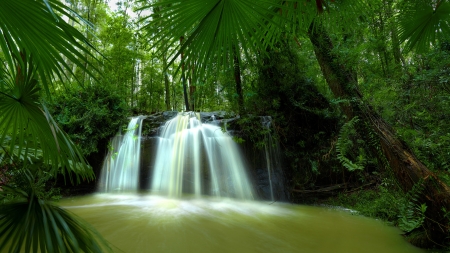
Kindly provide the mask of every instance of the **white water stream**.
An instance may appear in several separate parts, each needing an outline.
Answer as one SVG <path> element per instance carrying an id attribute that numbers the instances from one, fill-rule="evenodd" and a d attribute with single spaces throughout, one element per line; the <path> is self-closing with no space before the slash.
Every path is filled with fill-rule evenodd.
<path id="1" fill-rule="evenodd" d="M 131 119 L 125 134 L 114 137 L 109 146 L 109 151 L 105 159 L 100 178 L 98 188 L 99 192 L 133 192 L 137 190 L 138 186 L 138 181 L 140 161 L 140 147 L 142 123 L 144 117 L 140 116 Z"/>
<path id="2" fill-rule="evenodd" d="M 110 242 L 115 252 L 153 252 L 182 253 L 186 252 L 249 253 L 280 253 L 330 253 L 422 253 L 423 251 L 410 245 L 399 235 L 400 231 L 375 220 L 351 215 L 345 212 L 321 208 L 269 202 L 254 201 L 254 191 L 246 172 L 239 150 L 230 136 L 222 131 L 218 126 L 201 123 L 194 113 L 182 113 L 165 124 L 158 140 L 157 153 L 151 179 L 151 194 L 136 193 L 139 188 L 140 134 L 143 117 L 137 117 L 132 119 L 124 136 L 119 136 L 114 139 L 104 165 L 99 185 L 100 194 L 64 199 L 60 204 L 89 222 Z M 279 163 L 274 157 L 260 158 L 267 161 L 270 185 L 272 185 L 272 174 Z M 265 145 L 266 157 L 271 143 Z M 132 192 L 123 195 L 117 192 Z"/>
<path id="3" fill-rule="evenodd" d="M 179 197 L 183 194 L 193 194 L 197 197 L 208 195 L 219 197 L 229 197 L 248 200 L 254 198 L 253 190 L 245 170 L 244 162 L 232 137 L 222 131 L 220 127 L 209 124 L 202 124 L 194 113 L 181 113 L 166 123 L 160 136 L 152 179 L 151 192 L 172 197 Z"/>

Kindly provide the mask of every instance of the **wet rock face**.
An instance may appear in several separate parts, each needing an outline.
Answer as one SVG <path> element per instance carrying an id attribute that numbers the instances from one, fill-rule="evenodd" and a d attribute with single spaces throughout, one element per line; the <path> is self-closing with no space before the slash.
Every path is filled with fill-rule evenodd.
<path id="1" fill-rule="evenodd" d="M 284 202 L 289 201 L 289 195 L 285 184 L 284 165 L 281 158 L 276 154 L 269 152 L 263 148 L 257 148 L 253 143 L 245 142 L 240 145 L 242 154 L 245 156 L 248 167 L 248 172 L 253 180 L 254 188 L 260 199 L 265 200 L 273 201 L 275 202 L 280 201 Z"/>
<path id="2" fill-rule="evenodd" d="M 228 114 L 224 111 L 216 111 L 212 112 L 200 112 L 200 118 L 202 123 L 216 123 L 220 124 L 236 117 L 234 114 Z"/>
<path id="3" fill-rule="evenodd" d="M 177 116 L 178 112 L 176 111 L 164 111 L 166 112 L 161 112 L 149 115 L 143 120 L 142 133 L 142 137 L 144 137 L 144 139 L 148 137 L 156 137 L 159 135 L 159 131 L 160 127 L 164 125 L 167 121 Z"/>
<path id="4" fill-rule="evenodd" d="M 154 162 L 159 141 L 157 137 L 148 137 L 141 140 L 141 154 L 140 161 L 139 184 L 139 190 L 147 190 L 150 188 L 151 176 L 153 172 L 154 168 Z"/>
<path id="5" fill-rule="evenodd" d="M 169 120 L 177 116 L 178 112 L 176 111 L 167 111 L 163 112 L 160 112 L 146 116 L 147 117 L 143 120 L 142 137 L 146 138 L 159 136 L 160 132 L 160 128 Z M 232 122 L 236 119 L 236 115 L 227 113 L 224 111 L 216 111 L 212 112 L 199 112 L 200 118 L 202 123 L 207 123 L 220 125 L 220 126 L 226 123 L 228 124 Z"/>

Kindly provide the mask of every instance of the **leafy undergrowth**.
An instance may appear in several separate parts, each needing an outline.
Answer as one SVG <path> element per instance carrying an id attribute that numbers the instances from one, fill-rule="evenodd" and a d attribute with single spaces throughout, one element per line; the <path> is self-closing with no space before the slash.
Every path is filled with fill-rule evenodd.
<path id="1" fill-rule="evenodd" d="M 398 218 L 407 201 L 402 193 L 398 191 L 388 190 L 387 186 L 379 185 L 370 189 L 368 189 L 346 193 L 341 193 L 336 196 L 326 199 L 323 204 L 334 206 L 339 206 L 351 209 L 357 211 L 357 214 L 385 221 L 393 225 L 398 225 Z"/>
<path id="2" fill-rule="evenodd" d="M 387 180 L 383 180 L 382 183 L 372 188 L 353 192 L 341 193 L 337 195 L 320 202 L 322 204 L 326 205 L 343 207 L 356 211 L 351 214 L 361 215 L 380 220 L 390 225 L 395 226 L 402 230 L 407 240 L 417 246 L 425 248 L 439 247 L 441 251 L 429 251 L 432 252 L 449 252 L 450 248 L 442 249 L 443 245 L 439 245 L 429 241 L 422 225 L 425 219 L 425 214 L 427 207 L 424 203 L 420 203 L 418 197 L 423 190 L 422 183 L 416 184 L 411 191 L 406 194 L 402 192 L 392 183 Z"/>

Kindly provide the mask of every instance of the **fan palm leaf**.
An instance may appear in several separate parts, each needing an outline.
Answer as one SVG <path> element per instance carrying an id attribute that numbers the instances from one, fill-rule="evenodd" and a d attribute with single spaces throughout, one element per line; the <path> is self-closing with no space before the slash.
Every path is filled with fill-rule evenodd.
<path id="1" fill-rule="evenodd" d="M 90 50 L 94 48 L 87 41 L 85 36 L 66 21 L 72 21 L 76 23 L 83 22 L 73 11 L 58 0 L 16 0 L 14 1 L 0 1 L 0 48 L 8 65 L 12 67 L 15 63 L 14 60 L 18 61 L 20 65 L 24 64 L 21 59 L 13 59 L 24 51 L 33 55 L 36 65 L 39 66 L 37 72 L 42 82 L 44 88 L 48 94 L 50 84 L 56 79 L 63 80 L 66 74 L 75 76 L 65 60 L 65 58 L 87 73 L 91 75 L 96 71 L 95 67 L 89 64 L 88 56 L 94 58 Z M 92 66 L 89 70 L 85 65 Z"/>
<path id="2" fill-rule="evenodd" d="M 382 3 L 381 1 L 351 0 L 282 1 L 270 0 L 259 1 L 243 0 L 160 0 L 143 7 L 143 9 L 158 8 L 157 12 L 142 21 L 150 23 L 143 27 L 151 33 L 150 40 L 161 52 L 169 52 L 172 62 L 183 53 L 185 64 L 189 66 L 196 65 L 196 71 L 202 71 L 215 63 L 219 66 L 232 66 L 233 47 L 237 45 L 249 59 L 265 50 L 266 46 L 272 46 L 280 37 L 283 31 L 300 32 L 305 33 L 316 20 L 321 18 L 323 27 L 339 32 L 350 29 L 358 25 L 361 18 L 372 14 L 371 9 Z M 439 36 L 450 33 L 450 5 L 449 0 L 421 0 L 419 1 L 404 1 L 395 20 L 398 25 L 398 31 L 401 41 L 406 41 L 405 46 L 406 52 L 416 46 L 419 50 L 427 47 L 436 42 Z M 180 46 L 179 41 L 180 37 L 185 37 L 184 43 Z M 158 27 L 157 31 L 151 28 L 154 24 Z"/>
<path id="3" fill-rule="evenodd" d="M 184 57 L 184 63 L 189 66 L 195 65 L 194 71 L 203 71 L 211 64 L 232 66 L 234 47 L 240 47 L 249 58 L 263 48 L 265 43 L 262 39 L 267 31 L 267 23 L 272 23 L 276 26 L 272 19 L 275 9 L 282 7 L 274 0 L 264 0 L 256 2 L 245 0 L 211 0 L 207 1 L 201 0 L 184 1 L 176 0 L 166 0 L 156 2 L 142 9 L 159 8 L 158 12 L 142 20 L 149 21 L 143 28 L 154 34 L 150 38 L 161 52 L 168 52 L 172 63 L 183 53 Z M 157 32 L 152 29 L 153 23 L 160 26 Z M 185 38 L 181 46 L 179 42 L 180 38 Z"/>
<path id="4" fill-rule="evenodd" d="M 3 190 L 0 195 L 10 194 L 22 197 L 18 200 L 4 203 L 0 206 L 0 251 L 5 252 L 107 252 L 112 250 L 107 242 L 88 224 L 67 211 L 49 202 L 37 198 L 32 187 L 28 187 L 28 191 L 21 190 L 3 185 Z M 35 179 L 32 173 L 27 170 L 20 174 L 26 177 L 26 182 L 31 184 Z"/>
<path id="5" fill-rule="evenodd" d="M 54 174 L 61 172 L 70 176 L 72 182 L 72 175 L 75 174 L 77 183 L 84 179 L 93 179 L 94 175 L 91 168 L 87 164 L 81 153 L 68 137 L 58 126 L 49 113 L 40 99 L 38 82 L 36 78 L 37 72 L 34 62 L 31 57 L 24 52 L 21 56 L 23 59 L 21 67 L 6 67 L 0 68 L 2 73 L 0 81 L 3 83 L 4 88 L 0 91 L 0 143 L 4 152 L 8 152 L 10 156 L 15 156 L 27 163 L 31 157 L 41 157 L 44 163 L 50 165 Z"/>
<path id="6" fill-rule="evenodd" d="M 149 22 L 142 28 L 148 30 L 151 42 L 162 52 L 169 52 L 171 63 L 182 54 L 186 65 L 195 67 L 194 71 L 202 72 L 213 64 L 220 66 L 232 66 L 234 52 L 233 48 L 239 47 L 248 60 L 253 59 L 257 55 L 265 52 L 266 47 L 274 45 L 284 32 L 288 31 L 295 32 L 301 31 L 306 32 L 318 13 L 324 13 L 323 18 L 329 18 L 335 20 L 329 24 L 335 25 L 340 23 L 340 27 L 348 25 L 348 21 L 363 14 L 367 7 L 366 1 L 332 0 L 302 1 L 291 1 L 265 0 L 261 1 L 241 0 L 160 0 L 142 8 L 147 9 L 154 8 L 159 10 L 142 21 Z M 178 43 L 181 37 L 185 37 L 183 44 Z M 157 32 L 153 29 L 154 25 L 158 26 Z"/>
<path id="7" fill-rule="evenodd" d="M 420 52 L 425 51 L 442 39 L 449 39 L 450 29 L 450 1 L 446 0 L 430 1 L 432 0 L 422 0 L 418 1 L 405 1 L 398 6 L 401 10 L 396 17 L 399 37 L 401 42 L 405 42 L 404 51 L 407 52 L 415 48 Z"/>

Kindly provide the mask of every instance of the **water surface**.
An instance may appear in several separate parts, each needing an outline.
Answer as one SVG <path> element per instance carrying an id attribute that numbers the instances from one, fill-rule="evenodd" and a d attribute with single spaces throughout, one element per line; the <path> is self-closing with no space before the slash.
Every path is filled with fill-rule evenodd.
<path id="1" fill-rule="evenodd" d="M 179 252 L 250 253 L 256 252 L 340 253 L 413 253 L 425 252 L 407 243 L 401 235 L 399 230 L 372 219 L 352 215 L 347 212 L 315 207 L 276 203 L 249 201 L 238 201 L 230 199 L 197 199 L 193 198 L 176 199 L 147 195 L 126 195 L 99 194 L 62 200 L 60 204 L 92 224 L 113 246 L 117 252 L 166 252 L 175 253 Z"/>

